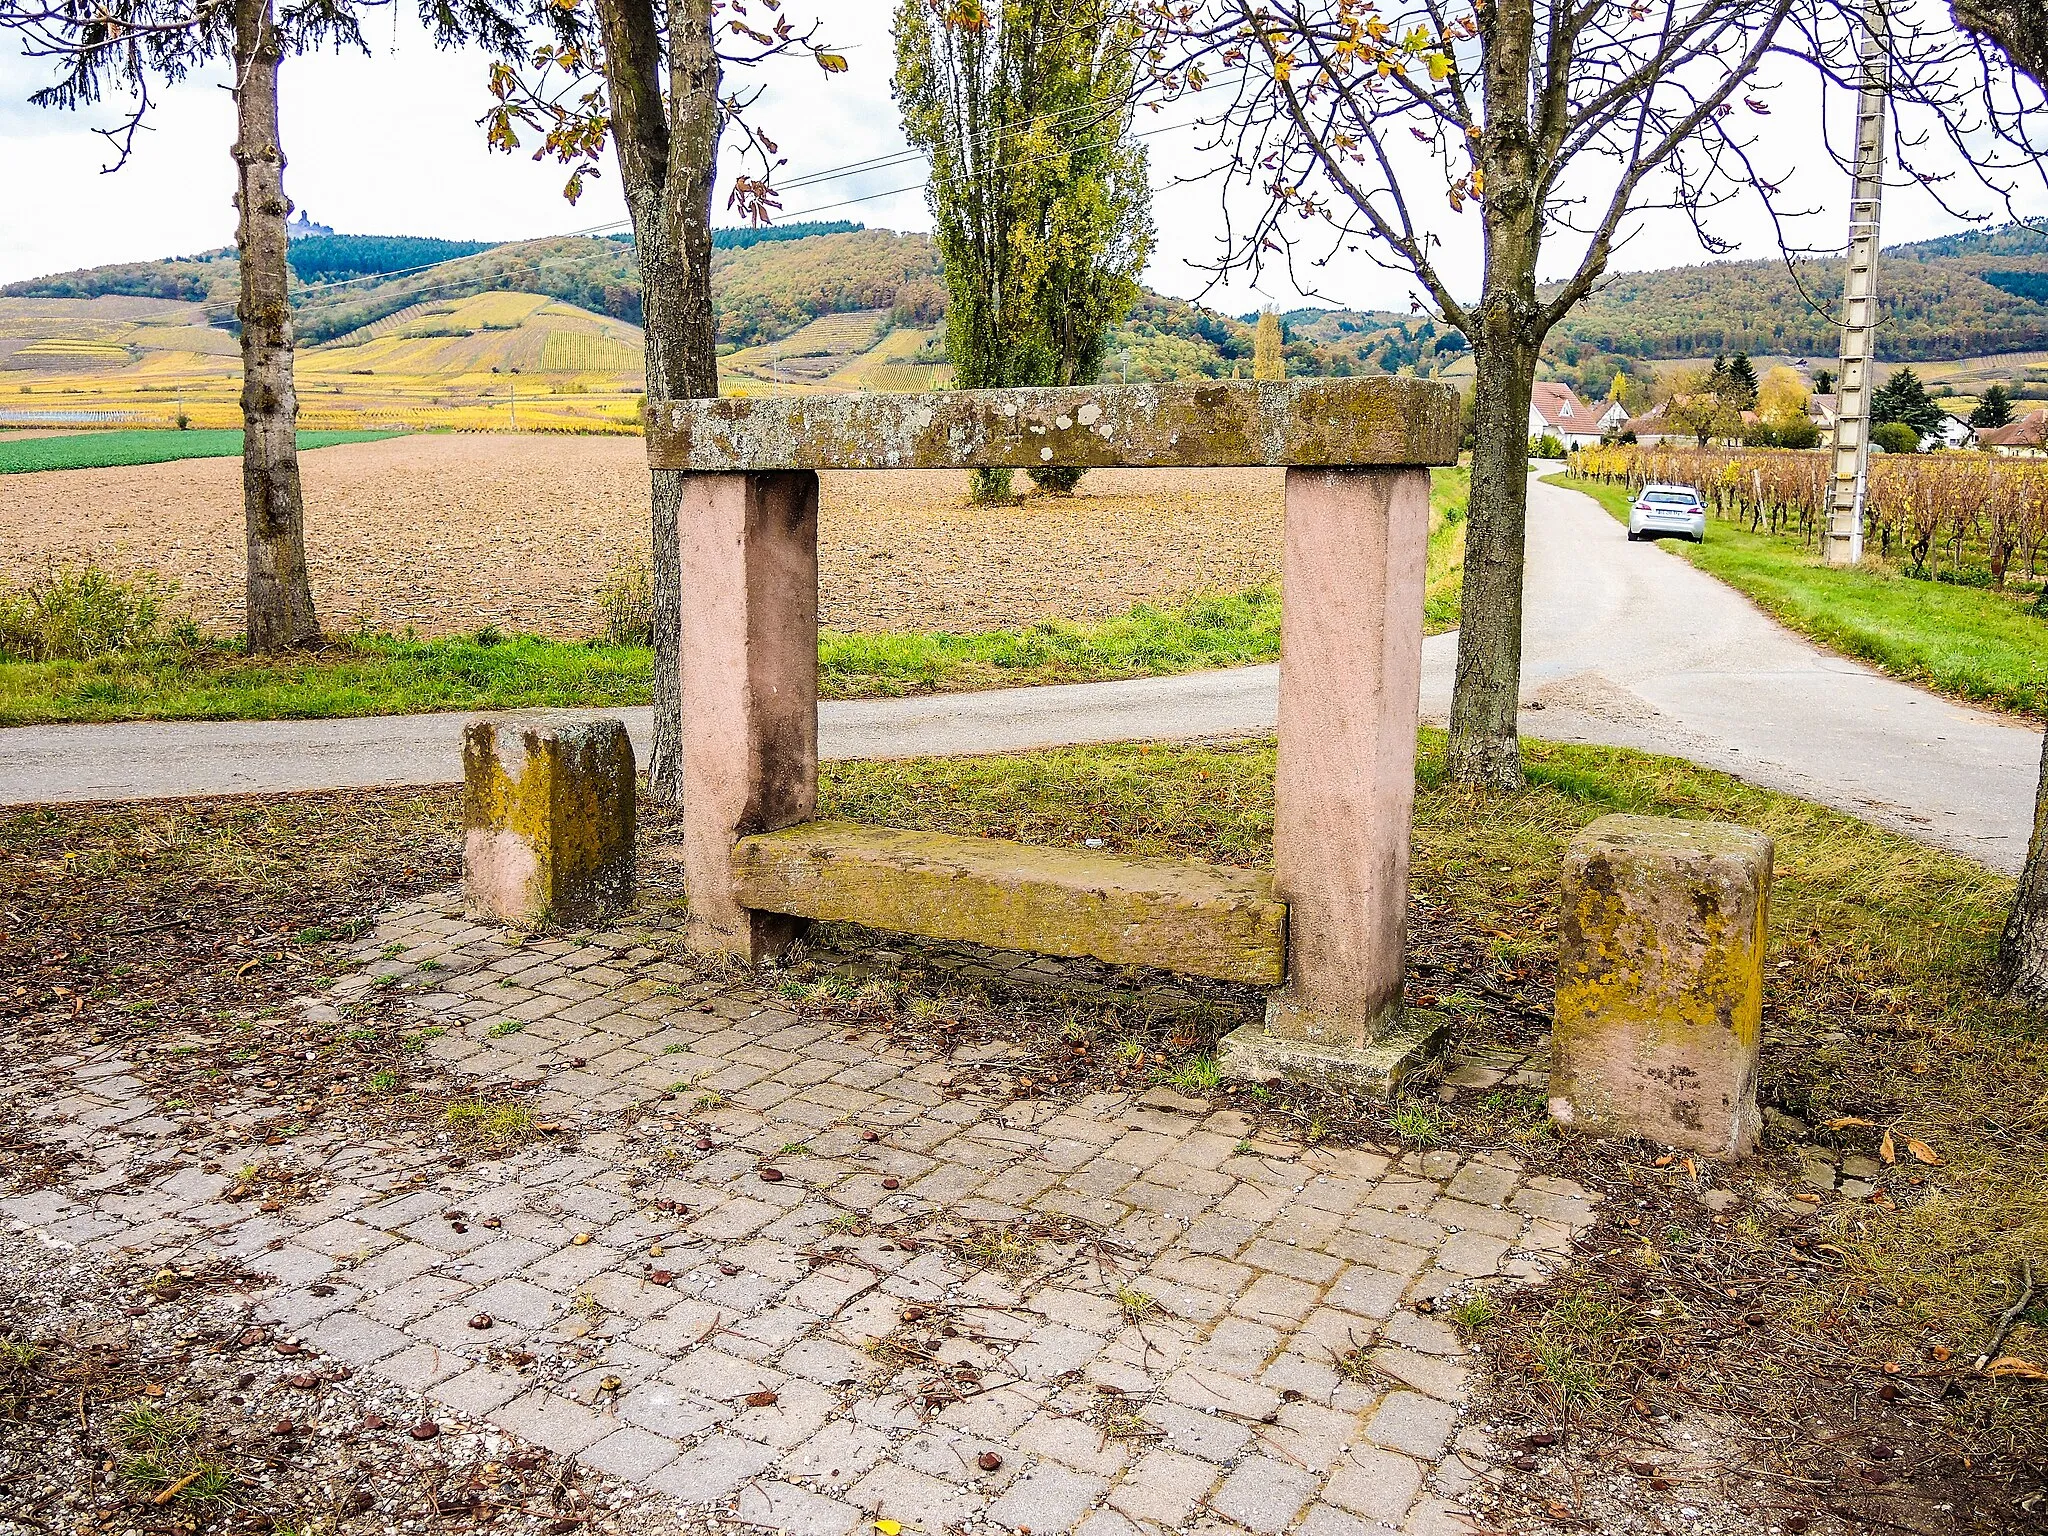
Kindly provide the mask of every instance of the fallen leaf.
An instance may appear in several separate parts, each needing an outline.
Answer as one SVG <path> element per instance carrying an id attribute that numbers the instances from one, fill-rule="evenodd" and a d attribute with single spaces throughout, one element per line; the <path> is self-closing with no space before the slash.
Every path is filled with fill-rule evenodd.
<path id="1" fill-rule="evenodd" d="M 1896 1152 L 1894 1139 L 1892 1131 L 1888 1127 L 1884 1133 L 1879 1148 L 1879 1154 L 1881 1161 L 1888 1165 L 1894 1164 L 1896 1160 Z"/>
<path id="2" fill-rule="evenodd" d="M 879 1518 L 874 1523 L 875 1529 L 883 1536 L 899 1536 L 902 1529 L 901 1524 L 893 1519 Z"/>
<path id="3" fill-rule="evenodd" d="M 1857 1117 L 1839 1117 L 1825 1123 L 1825 1128 L 1832 1131 L 1838 1131 L 1852 1127 L 1873 1127 L 1876 1123 L 1868 1119 Z"/>
<path id="4" fill-rule="evenodd" d="M 1991 1377 L 2016 1377 L 2029 1380 L 2048 1380 L 2048 1370 L 2031 1361 L 2016 1356 L 2002 1356 L 1986 1365 L 1984 1374 Z"/>
<path id="5" fill-rule="evenodd" d="M 1915 1159 L 1926 1165 L 1939 1165 L 1942 1161 L 1941 1157 L 1927 1144 L 1916 1139 L 1908 1138 L 1907 1149 Z"/>

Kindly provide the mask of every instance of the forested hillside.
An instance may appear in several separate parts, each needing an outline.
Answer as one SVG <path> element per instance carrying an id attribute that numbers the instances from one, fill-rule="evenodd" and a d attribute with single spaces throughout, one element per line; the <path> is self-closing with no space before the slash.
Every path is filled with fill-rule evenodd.
<path id="1" fill-rule="evenodd" d="M 1802 263 L 1795 276 L 1781 261 L 1712 263 L 1614 276 L 1574 311 L 1553 336 L 1553 349 L 1571 345 L 1634 358 L 1708 357 L 1733 351 L 1822 357 L 1839 347 L 1837 316 L 1843 282 L 1841 262 Z M 1883 319 L 1880 356 L 1888 361 L 1934 360 L 2048 347 L 2048 236 L 2016 224 L 1887 249 L 1879 262 L 1878 283 Z"/>

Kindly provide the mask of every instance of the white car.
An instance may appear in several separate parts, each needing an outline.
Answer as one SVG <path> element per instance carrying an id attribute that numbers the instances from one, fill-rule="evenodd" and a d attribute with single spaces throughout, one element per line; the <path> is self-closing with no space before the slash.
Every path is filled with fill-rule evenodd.
<path id="1" fill-rule="evenodd" d="M 1697 491 L 1687 486 L 1653 483 L 1643 487 L 1631 506 L 1628 527 L 1628 538 L 1633 541 L 1665 535 L 1677 535 L 1698 543 L 1704 540 L 1706 517 L 1703 503 Z"/>

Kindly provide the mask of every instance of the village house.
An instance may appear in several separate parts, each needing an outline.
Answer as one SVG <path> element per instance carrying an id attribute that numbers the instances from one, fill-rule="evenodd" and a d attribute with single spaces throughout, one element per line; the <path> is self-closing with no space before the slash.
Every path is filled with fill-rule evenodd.
<path id="1" fill-rule="evenodd" d="M 1539 381 L 1534 386 L 1529 412 L 1528 433 L 1533 438 L 1549 435 L 1557 437 L 1567 450 L 1597 445 L 1605 432 L 1619 429 L 1628 414 L 1618 401 L 1605 400 L 1597 410 L 1583 402 L 1569 384 L 1556 381 Z"/>
<path id="2" fill-rule="evenodd" d="M 1980 429 L 1977 434 L 1978 446 L 2000 456 L 2036 458 L 2048 457 L 2048 408 L 2039 408 L 2001 428 Z"/>

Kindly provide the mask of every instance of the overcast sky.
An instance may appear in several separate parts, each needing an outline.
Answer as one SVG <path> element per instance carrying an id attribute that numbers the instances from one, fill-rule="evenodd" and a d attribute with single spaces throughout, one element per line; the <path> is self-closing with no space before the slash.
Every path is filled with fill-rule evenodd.
<path id="1" fill-rule="evenodd" d="M 435 50 L 421 34 L 413 7 L 403 3 L 369 15 L 372 56 L 332 54 L 287 60 L 281 84 L 287 191 L 299 207 L 341 231 L 505 240 L 579 231 L 624 220 L 614 177 L 596 180 L 574 208 L 563 200 L 561 167 L 488 152 L 475 120 L 487 104 L 483 55 Z M 89 265 L 186 253 L 232 244 L 232 107 L 217 71 L 167 91 L 133 160 L 116 174 L 102 175 L 109 146 L 90 130 L 114 115 L 45 111 L 25 101 L 48 74 L 10 39 L 0 43 L 0 162 L 8 172 L 9 219 L 0 226 L 0 282 Z M 828 34 L 850 60 L 850 72 L 827 82 L 809 62 L 778 66 L 756 114 L 774 130 L 790 158 L 784 179 L 901 151 L 903 140 L 890 89 L 889 0 L 840 0 L 829 8 Z M 1148 280 L 1161 291 L 1194 297 L 1208 280 L 1193 265 L 1211 256 L 1218 220 L 1214 187 L 1168 185 L 1200 166 L 1184 107 L 1139 119 L 1153 153 L 1160 243 Z M 844 174 L 788 193 L 786 217 L 850 218 L 897 230 L 928 228 L 920 164 Z M 1810 76 L 1780 92 L 1768 142 L 1805 201 L 1828 210 L 1808 229 L 1808 239 L 1837 241 L 1847 202 L 1840 178 L 1814 149 Z M 1356 261 L 1325 273 L 1325 296 L 1363 309 L 1407 309 L 1412 282 Z M 1675 223 L 1651 223 L 1615 263 L 1620 270 L 1659 267 L 1704 259 L 1689 231 Z M 1890 243 L 1956 228 L 1924 194 L 1888 193 L 1885 236 Z M 1449 266 L 1462 292 L 1476 287 L 1477 214 L 1437 214 Z M 1255 284 L 1240 278 L 1209 300 L 1233 311 L 1297 298 L 1284 276 L 1272 272 Z M 1754 256 L 1776 249 L 1758 209 L 1724 213 L 1716 226 Z"/>

